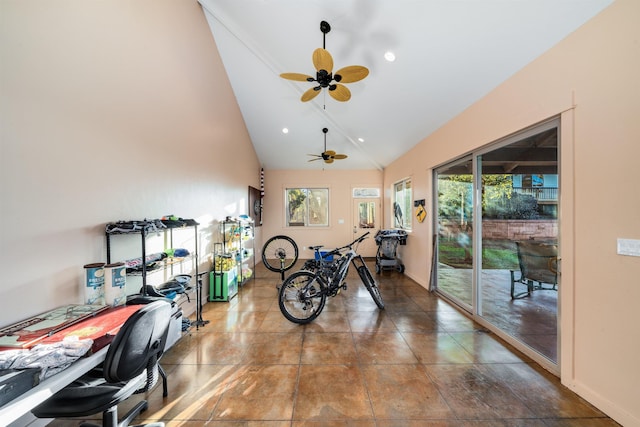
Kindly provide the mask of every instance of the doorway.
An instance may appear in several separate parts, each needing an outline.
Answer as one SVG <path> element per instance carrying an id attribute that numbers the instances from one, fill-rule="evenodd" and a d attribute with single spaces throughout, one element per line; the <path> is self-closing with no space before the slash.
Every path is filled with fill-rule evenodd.
<path id="1" fill-rule="evenodd" d="M 379 216 L 380 208 L 380 198 L 357 198 L 353 200 L 353 220 L 352 222 L 353 236 L 352 240 L 367 232 L 371 233 L 367 237 L 359 246 L 357 252 L 364 257 L 375 257 L 377 251 L 377 247 L 374 238 L 378 230 L 380 230 L 380 220 Z"/>
<path id="2" fill-rule="evenodd" d="M 558 158 L 559 138 L 559 119 L 554 119 L 521 132 L 434 170 L 436 228 L 438 233 L 436 255 L 436 291 L 471 314 L 476 321 L 503 336 L 535 360 L 554 371 L 558 371 L 558 300 L 559 296 L 558 249 L 559 224 L 558 217 L 560 199 Z M 524 248 L 532 247 L 545 249 L 528 258 Z"/>

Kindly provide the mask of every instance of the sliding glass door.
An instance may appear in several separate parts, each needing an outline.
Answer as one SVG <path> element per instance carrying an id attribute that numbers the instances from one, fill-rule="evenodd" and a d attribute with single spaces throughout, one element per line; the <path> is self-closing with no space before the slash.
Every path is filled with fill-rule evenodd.
<path id="1" fill-rule="evenodd" d="M 436 191 L 438 204 L 437 229 L 438 233 L 437 256 L 438 261 L 437 278 L 438 289 L 445 293 L 465 309 L 471 311 L 473 304 L 472 272 L 473 262 L 473 217 L 474 209 L 472 159 L 468 157 L 440 169 L 436 175 Z"/>
<path id="2" fill-rule="evenodd" d="M 436 170 L 434 180 L 437 193 L 437 248 L 436 285 L 437 291 L 471 313 L 482 324 L 517 342 L 519 347 L 535 358 L 540 357 L 553 367 L 558 365 L 558 297 L 559 293 L 558 250 L 559 171 L 558 166 L 558 122 L 554 120 L 525 131 Z"/>

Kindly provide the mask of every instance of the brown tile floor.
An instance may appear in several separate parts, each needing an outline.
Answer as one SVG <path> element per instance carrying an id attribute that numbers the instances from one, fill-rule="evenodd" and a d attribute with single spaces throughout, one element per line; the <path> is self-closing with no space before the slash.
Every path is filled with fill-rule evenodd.
<path id="1" fill-rule="evenodd" d="M 288 427 L 350 426 L 359 427 L 432 426 L 445 427 L 457 426 L 600 427 L 619 425 L 562 385 L 558 379 L 427 291 L 408 278 L 393 271 L 377 275 L 386 305 L 385 311 L 378 310 L 355 274 L 348 281 L 349 289 L 329 300 L 324 312 L 312 324 L 301 326 L 288 322 L 279 311 L 275 290 L 280 275 L 258 267 L 255 280 L 248 282 L 231 302 L 212 302 L 204 305 L 203 318 L 211 322 L 185 336 L 162 358 L 163 365 L 169 376 L 169 396 L 163 399 L 160 386 L 148 395 L 149 408 L 136 422 L 163 420 L 168 427 L 237 427 L 241 426 Z M 58 427 L 77 426 L 79 420 L 56 420 L 50 425 Z M 119 406 L 122 414 L 143 396 L 135 396 Z"/>
<path id="2" fill-rule="evenodd" d="M 536 290 L 529 296 L 519 299 L 512 299 L 510 295 L 511 276 L 509 270 L 503 269 L 484 269 L 481 276 L 482 296 L 482 315 L 487 321 L 530 347 L 556 364 L 558 360 L 557 341 L 557 317 L 558 295 L 557 290 Z M 441 291 L 471 305 L 472 297 L 471 281 L 472 269 L 453 268 L 439 263 L 438 272 L 438 285 Z M 525 286 L 521 284 L 516 284 L 516 292 L 521 292 L 525 290 Z"/>

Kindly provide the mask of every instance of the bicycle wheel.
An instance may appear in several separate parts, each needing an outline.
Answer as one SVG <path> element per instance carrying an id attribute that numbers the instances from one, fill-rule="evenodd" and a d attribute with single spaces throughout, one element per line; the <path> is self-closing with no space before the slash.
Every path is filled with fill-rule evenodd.
<path id="1" fill-rule="evenodd" d="M 297 245 L 293 239 L 287 236 L 281 235 L 270 237 L 264 245 L 262 251 L 262 260 L 266 268 L 271 271 L 284 273 L 283 272 L 293 267 L 298 258 L 298 249 Z"/>
<path id="2" fill-rule="evenodd" d="M 326 300 L 326 295 L 322 290 L 321 285 L 313 273 L 306 271 L 298 271 L 289 276 L 282 284 L 279 290 L 279 307 L 283 315 L 292 322 L 300 324 L 305 324 L 310 322 L 316 318 L 324 308 Z"/>
<path id="3" fill-rule="evenodd" d="M 384 309 L 384 303 L 382 299 L 380 291 L 367 266 L 363 264 L 357 268 L 358 273 L 362 281 L 369 292 L 379 309 Z"/>

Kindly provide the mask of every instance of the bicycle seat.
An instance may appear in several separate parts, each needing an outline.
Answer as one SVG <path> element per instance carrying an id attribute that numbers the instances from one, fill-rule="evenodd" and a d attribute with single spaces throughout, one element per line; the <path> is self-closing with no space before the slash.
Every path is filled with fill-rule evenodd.
<path id="1" fill-rule="evenodd" d="M 323 245 L 318 245 L 320 246 L 309 246 L 309 249 L 316 251 L 323 247 Z"/>

